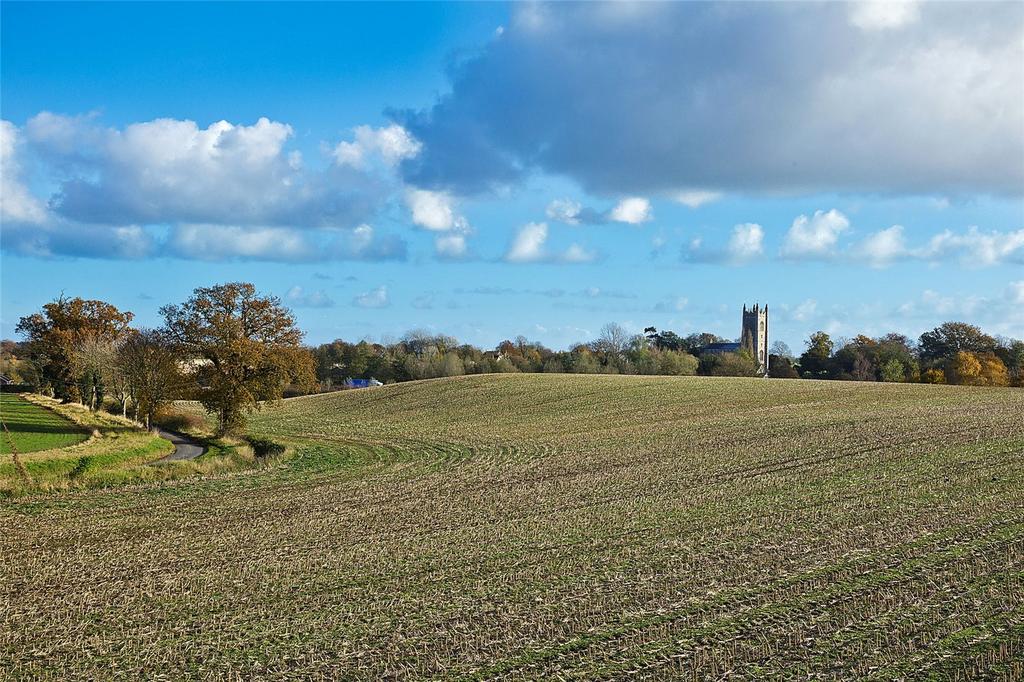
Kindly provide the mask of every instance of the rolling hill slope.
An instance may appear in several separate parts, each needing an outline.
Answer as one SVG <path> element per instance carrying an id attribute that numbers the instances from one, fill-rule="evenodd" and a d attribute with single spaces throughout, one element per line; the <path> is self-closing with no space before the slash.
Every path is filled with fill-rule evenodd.
<path id="1" fill-rule="evenodd" d="M 0 648 L 15 675 L 36 675 L 59 665 L 65 676 L 133 676 L 156 670 L 171 676 L 299 676 L 578 679 L 697 676 L 954 677 L 1021 674 L 1024 639 L 1024 390 L 705 378 L 537 375 L 491 375 L 421 382 L 288 400 L 257 415 L 252 431 L 292 444 L 297 456 L 287 464 L 231 477 L 28 500 L 0 508 L 0 556 L 0 600 L 11 604 L 0 632 Z"/>

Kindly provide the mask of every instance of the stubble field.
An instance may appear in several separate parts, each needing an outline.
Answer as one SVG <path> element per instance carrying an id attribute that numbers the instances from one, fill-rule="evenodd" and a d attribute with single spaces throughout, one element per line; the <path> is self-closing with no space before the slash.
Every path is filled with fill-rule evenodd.
<path id="1" fill-rule="evenodd" d="M 277 466 L 206 479 L 16 499 L 0 507 L 0 668 L 13 677 L 137 677 L 574 679 L 747 677 L 1022 678 L 1024 672 L 1024 390 L 681 377 L 494 375 L 421 382 L 284 401 L 255 417 L 251 431 L 292 445 L 294 458 Z"/>

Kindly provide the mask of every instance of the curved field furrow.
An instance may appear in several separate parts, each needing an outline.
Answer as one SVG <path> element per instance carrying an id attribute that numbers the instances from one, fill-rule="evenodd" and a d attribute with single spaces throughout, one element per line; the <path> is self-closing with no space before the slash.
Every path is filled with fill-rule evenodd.
<path id="1" fill-rule="evenodd" d="M 1024 553 L 1024 392 L 992 389 L 689 378 L 503 375 L 421 382 L 284 401 L 255 416 L 253 432 L 289 443 L 296 455 L 284 465 L 207 480 L 18 500 L 0 510 L 0 578 L 0 658 L 9 677 L 111 678 L 584 679 L 1000 678 L 1021 677 L 1021 575 Z"/>

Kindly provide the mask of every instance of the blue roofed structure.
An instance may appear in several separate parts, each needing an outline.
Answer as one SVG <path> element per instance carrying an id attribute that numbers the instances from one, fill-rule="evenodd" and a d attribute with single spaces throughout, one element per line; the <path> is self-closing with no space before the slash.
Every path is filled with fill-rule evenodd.
<path id="1" fill-rule="evenodd" d="M 705 346 L 700 350 L 704 353 L 717 354 L 740 352 L 741 346 L 741 343 L 723 342 L 721 343 L 713 343 Z"/>
<path id="2" fill-rule="evenodd" d="M 359 379 L 347 378 L 344 383 L 345 387 L 350 389 L 361 388 L 369 388 L 383 385 L 382 383 L 374 378 L 366 379 Z"/>

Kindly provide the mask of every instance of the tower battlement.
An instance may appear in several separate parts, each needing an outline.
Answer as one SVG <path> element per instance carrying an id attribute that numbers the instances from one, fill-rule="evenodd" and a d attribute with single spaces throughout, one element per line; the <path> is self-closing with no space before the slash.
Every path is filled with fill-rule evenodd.
<path id="1" fill-rule="evenodd" d="M 756 303 L 750 310 L 744 303 L 742 316 L 741 347 L 747 349 L 758 364 L 759 372 L 763 375 L 767 375 L 769 362 L 768 341 L 769 326 L 768 321 L 768 306 L 761 307 Z"/>

